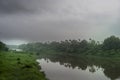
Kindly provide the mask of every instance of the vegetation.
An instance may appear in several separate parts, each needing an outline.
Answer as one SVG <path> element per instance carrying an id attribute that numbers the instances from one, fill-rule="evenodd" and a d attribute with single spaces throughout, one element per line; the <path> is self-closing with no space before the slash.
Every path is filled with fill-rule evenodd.
<path id="1" fill-rule="evenodd" d="M 31 56 L 33 55 L 27 54 L 18 53 L 6 52 L 0 52 L 0 80 L 46 80 L 45 77 L 45 75 L 43 74 L 44 73 L 39 71 L 39 67 L 37 63 L 36 62 L 35 57 Z"/>
<path id="2" fill-rule="evenodd" d="M 89 72 L 91 72 L 93 73 L 97 71 L 97 69 L 93 66 L 97 66 L 98 68 L 102 68 L 104 69 L 103 73 L 109 78 L 112 80 L 119 78 L 120 73 L 119 75 L 120 68 L 119 70 L 120 64 L 119 66 L 120 60 L 120 40 L 119 38 L 114 36 L 111 36 L 107 38 L 101 43 L 98 41 L 97 41 L 90 39 L 88 41 L 86 40 L 68 40 L 57 42 L 56 41 L 43 43 L 41 42 L 32 43 L 24 44 L 23 44 L 18 47 L 24 51 L 34 53 L 37 55 L 40 55 L 39 58 L 45 58 L 48 63 L 50 61 L 55 62 L 59 62 L 60 64 L 66 66 L 64 67 L 69 67 L 74 69 L 74 68 L 78 67 L 79 69 L 86 70 L 89 66 Z"/>
<path id="3" fill-rule="evenodd" d="M 90 71 L 94 72 L 93 65 L 100 66 L 105 69 L 104 72 L 107 76 L 114 80 L 114 79 L 118 78 L 118 75 L 120 74 L 114 74 L 117 76 L 110 76 L 112 75 L 107 72 L 119 73 L 117 71 L 113 72 L 112 70 L 116 70 L 115 69 L 120 67 L 118 64 L 120 61 L 120 40 L 119 38 L 114 36 L 110 36 L 103 41 L 103 43 L 98 42 L 100 41 L 94 41 L 96 40 L 89 39 L 89 41 L 85 40 L 68 40 L 57 42 L 56 41 L 50 42 L 41 43 L 41 42 L 32 43 L 24 44 L 20 45 L 19 48 L 26 52 L 22 52 L 8 51 L 8 49 L 4 43 L 0 42 L 0 80 L 46 80 L 44 73 L 39 71 L 38 65 L 35 60 L 34 52 L 37 55 L 41 55 L 38 57 L 46 57 L 52 61 L 56 61 L 56 58 L 59 62 L 60 60 L 60 64 L 64 64 L 66 67 L 70 67 L 70 65 L 74 68 L 77 66 L 82 69 L 84 70 L 88 67 L 86 66 L 91 66 L 91 70 Z M 96 56 L 102 56 L 102 59 L 100 59 Z M 106 57 L 106 56 L 111 58 L 103 58 Z M 115 63 L 113 64 L 108 64 L 110 63 Z M 78 64 L 77 62 L 79 62 L 79 66 Z M 64 63 L 68 63 L 67 65 Z M 118 71 L 120 71 L 119 68 Z M 97 57 L 98 59 L 95 58 Z M 82 61 L 83 59 L 83 63 Z M 6 51 L 8 52 L 5 52 Z M 28 53 L 30 54 L 27 54 Z M 84 56 L 81 56 L 82 55 Z"/>
<path id="4" fill-rule="evenodd" d="M 45 78 L 45 74 L 42 72 L 40 72 L 40 69 L 36 61 L 36 59 L 34 55 L 28 54 L 23 52 L 7 51 L 6 52 L 7 48 L 6 45 L 4 43 L 0 42 L 0 80 L 48 80 Z"/>
<path id="5" fill-rule="evenodd" d="M 5 44 L 0 41 L 0 51 L 8 51 L 8 49 Z"/>
<path id="6" fill-rule="evenodd" d="M 45 55 L 45 53 L 49 54 L 47 53 L 51 54 L 49 53 L 54 54 L 52 53 L 59 54 L 70 54 L 85 55 L 92 55 L 107 56 L 114 56 L 112 55 L 116 56 L 120 55 L 120 40 L 119 38 L 114 36 L 111 36 L 107 38 L 102 42 L 104 43 L 100 43 L 99 41 L 96 42 L 95 40 L 89 39 L 89 41 L 85 40 L 67 40 L 59 42 L 55 42 L 57 41 L 43 43 L 39 42 L 33 43 L 23 44 L 19 46 L 19 48 L 25 51 L 30 52 L 34 52 L 38 55 L 44 53 Z M 50 52 L 52 51 L 53 53 Z"/>

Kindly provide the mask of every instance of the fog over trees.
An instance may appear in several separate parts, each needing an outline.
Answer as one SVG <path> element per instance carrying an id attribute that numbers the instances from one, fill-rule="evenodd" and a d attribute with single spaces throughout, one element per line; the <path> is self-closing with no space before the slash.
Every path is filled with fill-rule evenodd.
<path id="1" fill-rule="evenodd" d="M 46 43 L 39 42 L 33 43 L 23 44 L 18 47 L 24 50 L 24 51 L 31 52 L 35 52 L 39 54 L 39 53 L 43 52 L 43 53 L 47 51 L 51 51 L 52 49 L 52 51 L 61 52 L 69 54 L 90 54 L 94 55 L 92 54 L 97 55 L 110 55 L 119 54 L 115 52 L 120 50 L 120 40 L 119 38 L 114 36 L 111 36 L 107 38 L 103 41 L 103 43 L 98 42 L 100 41 L 94 41 L 96 40 L 89 39 L 89 41 L 85 40 L 68 40 L 57 42 L 56 41 L 50 42 L 44 42 Z M 105 52 L 107 53 L 104 53 Z"/>

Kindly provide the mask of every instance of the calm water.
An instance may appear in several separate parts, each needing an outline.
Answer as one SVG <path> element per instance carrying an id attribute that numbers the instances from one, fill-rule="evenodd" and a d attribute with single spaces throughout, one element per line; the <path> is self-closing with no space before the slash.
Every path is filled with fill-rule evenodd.
<path id="1" fill-rule="evenodd" d="M 104 61 L 103 59 L 99 60 L 100 59 L 95 60 L 94 58 L 90 59 L 84 58 L 86 59 L 82 58 L 78 58 L 80 59 L 69 57 L 71 58 L 67 58 L 67 60 L 64 56 L 63 60 L 61 57 L 60 59 L 56 58 L 46 58 L 38 59 L 37 62 L 39 62 L 41 67 L 42 67 L 42 71 L 44 71 L 46 75 L 47 78 L 51 80 L 120 80 L 120 66 L 117 64 L 120 64 L 119 62 L 114 63 L 116 62 L 110 60 L 106 60 Z"/>

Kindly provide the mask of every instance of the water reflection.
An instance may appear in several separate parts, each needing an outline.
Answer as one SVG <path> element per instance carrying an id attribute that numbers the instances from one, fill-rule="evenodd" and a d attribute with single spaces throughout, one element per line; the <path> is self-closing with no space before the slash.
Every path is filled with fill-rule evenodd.
<path id="1" fill-rule="evenodd" d="M 71 56 L 56 56 L 54 57 L 48 57 L 43 59 L 39 59 L 39 61 L 42 67 L 43 71 L 45 71 L 45 72 L 50 80 L 120 80 L 120 61 L 111 59 L 99 58 L 91 57 L 93 58 L 89 57 L 85 57 Z"/>

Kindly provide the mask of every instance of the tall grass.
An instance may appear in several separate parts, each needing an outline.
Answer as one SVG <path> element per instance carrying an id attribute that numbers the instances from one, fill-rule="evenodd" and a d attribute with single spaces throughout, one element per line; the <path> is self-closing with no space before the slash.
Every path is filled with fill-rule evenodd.
<path id="1" fill-rule="evenodd" d="M 42 71 L 41 73 L 39 69 L 38 66 L 38 65 L 34 56 L 29 54 L 20 53 L 8 52 L 0 52 L 0 80 L 46 80 L 45 76 Z"/>

